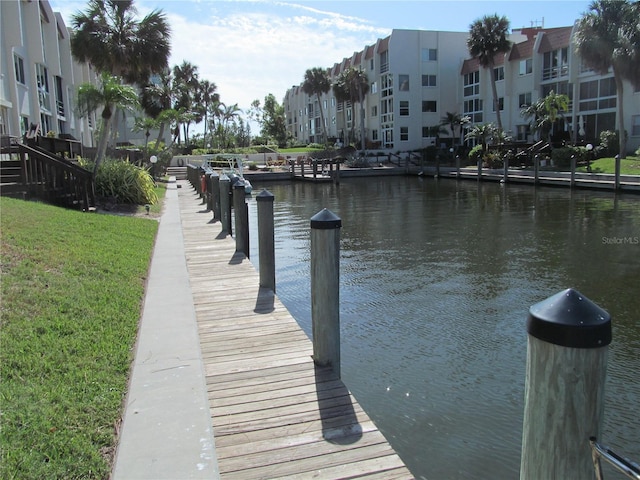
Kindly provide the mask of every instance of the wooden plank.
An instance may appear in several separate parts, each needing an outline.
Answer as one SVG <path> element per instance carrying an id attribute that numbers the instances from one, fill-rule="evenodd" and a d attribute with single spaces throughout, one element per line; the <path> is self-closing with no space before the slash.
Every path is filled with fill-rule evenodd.
<path id="1" fill-rule="evenodd" d="M 342 382 L 330 369 L 316 367 L 312 359 L 313 349 L 310 340 L 273 292 L 259 287 L 259 276 L 250 261 L 235 251 L 235 240 L 222 234 L 220 223 L 213 223 L 186 181 L 179 193 L 185 250 L 198 325 L 219 468 L 223 479 L 282 478 L 413 478 L 400 459 Z"/>

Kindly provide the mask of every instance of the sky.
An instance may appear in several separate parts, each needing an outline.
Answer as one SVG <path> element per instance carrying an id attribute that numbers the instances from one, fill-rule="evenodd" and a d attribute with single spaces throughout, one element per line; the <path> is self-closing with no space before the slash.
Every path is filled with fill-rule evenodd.
<path id="1" fill-rule="evenodd" d="M 411 0 L 272 1 L 264 0 L 136 0 L 134 4 L 142 17 L 154 9 L 164 10 L 172 31 L 170 67 L 188 61 L 198 67 L 200 79 L 206 79 L 216 84 L 221 101 L 228 105 L 236 104 L 245 112 L 256 98 L 263 104 L 265 95 L 272 93 L 281 103 L 288 88 L 302 83 L 306 69 L 314 67 L 329 67 L 389 35 L 393 29 L 410 29 L 467 32 L 471 23 L 482 16 L 496 13 L 508 17 L 512 29 L 537 25 L 549 28 L 572 25 L 588 8 L 590 0 L 496 0 L 492 1 L 476 0 Z M 73 13 L 86 10 L 87 2 L 72 0 L 49 0 L 53 10 L 60 12 L 69 27 Z"/>

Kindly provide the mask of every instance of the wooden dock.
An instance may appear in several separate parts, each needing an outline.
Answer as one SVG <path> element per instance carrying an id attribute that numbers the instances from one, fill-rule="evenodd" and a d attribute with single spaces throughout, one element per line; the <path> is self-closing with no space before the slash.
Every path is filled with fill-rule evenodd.
<path id="1" fill-rule="evenodd" d="M 235 252 L 235 240 L 221 233 L 221 224 L 211 222 L 212 214 L 187 182 L 180 181 L 179 197 L 183 236 L 206 376 L 219 470 L 222 479 L 321 479 L 350 478 L 409 479 L 413 476 L 343 383 L 330 370 L 317 368 L 312 359 L 312 343 L 277 297 L 269 290 L 259 288 L 259 274 L 244 255 Z"/>

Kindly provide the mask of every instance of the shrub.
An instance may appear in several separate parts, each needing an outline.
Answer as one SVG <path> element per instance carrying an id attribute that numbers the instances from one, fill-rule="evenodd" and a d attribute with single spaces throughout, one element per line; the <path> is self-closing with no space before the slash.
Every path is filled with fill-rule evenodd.
<path id="1" fill-rule="evenodd" d="M 563 147 L 561 148 L 556 148 L 552 150 L 551 155 L 552 160 L 555 166 L 562 169 L 569 169 L 571 165 L 571 157 L 574 156 L 576 157 L 576 162 L 582 161 L 586 156 L 586 149 L 579 147 Z"/>
<path id="2" fill-rule="evenodd" d="M 617 131 L 605 130 L 600 133 L 600 156 L 607 157 L 611 157 L 615 156 L 618 152 L 619 148 L 619 134 Z"/>
<path id="3" fill-rule="evenodd" d="M 483 152 L 482 145 L 477 145 L 471 149 L 468 155 L 469 162 L 473 162 L 473 164 L 477 164 L 478 160 L 482 159 Z"/>
<path id="4" fill-rule="evenodd" d="M 107 159 L 100 164 L 95 181 L 96 194 L 105 197 L 115 197 L 119 203 L 140 205 L 149 204 L 155 204 L 158 200 L 155 191 L 155 185 L 153 179 L 147 170 L 122 160 Z M 87 162 L 88 169 L 92 170 L 93 166 Z"/>

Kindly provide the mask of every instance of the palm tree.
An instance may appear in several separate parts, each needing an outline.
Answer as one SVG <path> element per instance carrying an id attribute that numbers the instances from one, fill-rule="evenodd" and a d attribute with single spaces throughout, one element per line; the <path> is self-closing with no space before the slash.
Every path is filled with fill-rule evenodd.
<path id="1" fill-rule="evenodd" d="M 623 94 L 623 80 L 626 79 L 637 84 L 640 82 L 640 2 L 631 2 L 627 0 L 595 0 L 590 5 L 590 12 L 585 13 L 578 22 L 574 36 L 574 43 L 577 53 L 587 65 L 599 74 L 605 74 L 612 68 L 616 85 L 617 97 L 620 158 L 626 158 L 626 134 L 624 125 Z"/>
<path id="2" fill-rule="evenodd" d="M 533 132 L 539 131 L 541 140 L 549 140 L 549 137 L 552 132 L 555 125 L 559 119 L 564 119 L 564 113 L 568 112 L 570 100 L 568 96 L 564 94 L 557 94 L 552 90 L 546 97 L 539 99 L 531 105 L 525 106 L 521 109 L 521 116 L 529 120 Z"/>
<path id="3" fill-rule="evenodd" d="M 230 129 L 229 124 L 233 122 L 237 116 L 242 112 L 237 103 L 232 105 L 223 107 L 221 120 L 222 120 L 221 124 L 222 144 L 223 148 L 227 147 L 226 143 L 227 141 L 227 136 Z"/>
<path id="4" fill-rule="evenodd" d="M 455 129 L 458 125 L 462 129 L 462 116 L 458 113 L 446 112 L 445 116 L 441 118 L 442 125 L 450 126 L 449 127 L 451 131 L 452 141 L 452 147 L 454 142 L 455 136 Z"/>
<path id="5" fill-rule="evenodd" d="M 110 75 L 109 73 L 103 72 L 100 79 L 100 88 L 88 82 L 78 87 L 77 102 L 79 113 L 82 116 L 95 111 L 102 106 L 102 125 L 98 145 L 94 169 L 94 177 L 96 174 L 99 166 L 105 156 L 108 138 L 110 133 L 113 115 L 115 108 L 126 109 L 130 109 L 138 107 L 137 93 L 135 89 L 127 85 L 123 85 L 118 77 Z"/>
<path id="6" fill-rule="evenodd" d="M 493 138 L 496 133 L 496 127 L 491 123 L 485 123 L 481 124 L 477 124 L 472 127 L 465 137 L 468 140 L 473 139 L 481 143 L 483 152 L 486 152 L 489 139 Z"/>
<path id="7" fill-rule="evenodd" d="M 87 10 L 83 12 L 78 12 L 72 16 L 72 25 L 74 29 L 71 39 L 71 50 L 75 58 L 82 63 L 89 63 L 95 67 L 98 72 L 104 72 L 124 78 L 128 83 L 144 84 L 152 73 L 159 73 L 166 67 L 170 53 L 170 29 L 164 13 L 160 10 L 154 10 L 138 22 L 135 18 L 136 11 L 132 0 L 89 0 Z"/>
<path id="8" fill-rule="evenodd" d="M 323 110 L 320 97 L 321 94 L 326 94 L 331 88 L 330 80 L 327 71 L 324 69 L 315 67 L 306 70 L 302 86 L 302 90 L 308 95 L 316 95 L 318 106 L 320 110 L 320 114 L 322 126 L 322 131 L 324 143 L 327 141 L 326 129 Z"/>
<path id="9" fill-rule="evenodd" d="M 350 94 L 348 86 L 346 82 L 346 76 L 340 74 L 332 86 L 332 89 L 337 103 L 343 103 L 342 113 L 343 111 L 343 125 L 346 127 L 347 123 L 346 102 L 350 102 Z M 345 138 L 341 138 L 345 145 L 349 145 L 349 132 L 345 127 Z"/>
<path id="10" fill-rule="evenodd" d="M 366 73 L 360 69 L 351 67 L 341 73 L 338 79 L 338 91 L 341 96 L 348 91 L 348 97 L 352 104 L 360 103 L 360 126 L 361 148 L 363 151 L 365 148 L 365 121 L 364 102 L 366 95 L 369 91 L 369 82 Z"/>
<path id="11" fill-rule="evenodd" d="M 206 143 L 209 108 L 212 103 L 219 100 L 219 94 L 216 93 L 217 88 L 216 84 L 205 79 L 199 82 L 196 94 L 196 99 L 197 109 L 204 121 L 204 127 L 203 138 L 206 148 Z"/>
<path id="12" fill-rule="evenodd" d="M 480 64 L 484 68 L 489 69 L 491 76 L 491 83 L 494 108 L 496 112 L 497 122 L 498 129 L 502 130 L 502 124 L 499 104 L 496 86 L 495 65 L 494 60 L 496 56 L 501 53 L 507 53 L 511 47 L 511 43 L 506 37 L 510 28 L 509 20 L 504 16 L 500 17 L 496 14 L 489 16 L 485 16 L 481 19 L 475 20 L 470 26 L 469 38 L 467 40 L 467 45 L 471 56 L 478 59 Z"/>
<path id="13" fill-rule="evenodd" d="M 146 85 L 142 90 L 141 101 L 142 106 L 146 114 L 151 117 L 158 120 L 158 134 L 155 144 L 156 148 L 163 137 L 165 128 L 167 123 L 166 115 L 161 119 L 162 113 L 167 110 L 171 109 L 173 90 L 173 80 L 171 70 L 166 68 L 160 73 L 158 82 Z"/>
<path id="14" fill-rule="evenodd" d="M 195 93 L 198 89 L 199 81 L 198 68 L 186 60 L 180 65 L 173 66 L 174 83 L 173 81 L 174 108 L 178 110 L 182 110 L 188 115 L 183 118 L 184 122 L 182 124 L 185 142 L 188 142 L 189 136 L 189 127 L 194 118 L 193 112 L 196 108 L 195 103 Z M 181 138 L 178 135 L 178 144 Z"/>

